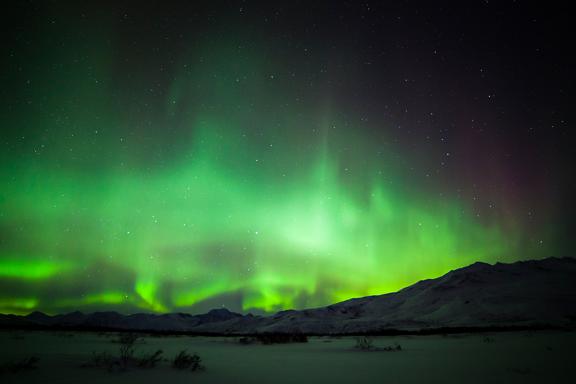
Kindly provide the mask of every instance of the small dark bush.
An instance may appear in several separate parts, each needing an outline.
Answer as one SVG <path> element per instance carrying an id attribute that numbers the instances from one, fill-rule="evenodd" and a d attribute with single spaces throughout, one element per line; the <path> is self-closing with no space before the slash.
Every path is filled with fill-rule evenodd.
<path id="1" fill-rule="evenodd" d="M 356 349 L 365 350 L 372 350 L 374 349 L 373 342 L 373 338 L 369 336 L 358 336 L 360 337 L 356 337 L 356 343 L 355 347 Z"/>
<path id="2" fill-rule="evenodd" d="M 369 336 L 360 336 L 356 338 L 356 343 L 355 348 L 364 351 L 377 351 L 398 352 L 403 350 L 400 344 L 396 343 L 392 345 L 386 346 L 381 348 L 373 346 L 373 338 Z"/>
<path id="3" fill-rule="evenodd" d="M 8 363 L 0 367 L 0 373 L 16 373 L 33 370 L 38 368 L 37 364 L 39 363 L 39 358 L 35 356 L 31 356 L 18 361 Z"/>
<path id="4" fill-rule="evenodd" d="M 238 343 L 245 345 L 249 345 L 258 342 L 256 338 L 252 337 L 241 337 L 238 339 Z"/>
<path id="5" fill-rule="evenodd" d="M 491 337 L 484 337 L 483 342 L 486 343 L 493 343 L 495 340 Z"/>
<path id="6" fill-rule="evenodd" d="M 105 368 L 110 372 L 126 370 L 129 366 L 134 366 L 138 368 L 143 368 L 147 369 L 156 367 L 162 360 L 163 350 L 158 350 L 155 352 L 138 358 L 131 356 L 133 355 L 116 357 L 107 352 L 100 352 L 102 353 L 93 352 L 89 361 L 80 366 L 84 368 Z"/>
<path id="7" fill-rule="evenodd" d="M 55 332 L 52 334 L 56 337 L 63 338 L 72 338 L 76 336 L 72 333 L 64 332 Z"/>
<path id="8" fill-rule="evenodd" d="M 152 332 L 147 334 L 147 337 L 154 338 L 166 338 L 172 336 L 166 333 L 154 332 Z"/>
<path id="9" fill-rule="evenodd" d="M 201 358 L 196 354 L 188 354 L 186 350 L 182 350 L 177 356 L 175 356 L 172 362 L 172 366 L 174 369 L 183 370 L 200 371 L 205 369 L 201 362 Z"/>
<path id="10" fill-rule="evenodd" d="M 116 343 L 123 345 L 134 345 L 140 338 L 141 337 L 137 334 L 133 333 L 119 333 L 117 339 L 116 339 L 111 342 Z"/>
<path id="11" fill-rule="evenodd" d="M 140 338 L 137 334 L 131 333 L 122 333 L 112 342 L 119 344 L 119 353 L 118 357 L 113 356 L 107 352 L 103 352 L 99 353 L 93 352 L 90 360 L 81 367 L 92 367 L 105 368 L 109 371 L 123 371 L 127 369 L 131 366 L 141 368 L 152 368 L 162 361 L 162 350 L 158 350 L 151 354 L 144 355 L 138 358 L 134 357 L 135 345 Z"/>
<path id="12" fill-rule="evenodd" d="M 252 337 L 245 337 L 240 339 L 239 342 L 242 344 L 247 344 L 260 343 L 266 345 L 276 344 L 299 343 L 305 343 L 309 341 L 306 335 L 298 333 L 291 334 L 279 333 L 265 333 L 263 334 L 259 334 Z"/>
<path id="13" fill-rule="evenodd" d="M 147 355 L 145 355 L 139 359 L 138 358 L 137 365 L 138 367 L 143 368 L 154 368 L 162 359 L 163 350 L 158 350 L 157 351 L 151 354 Z"/>
<path id="14" fill-rule="evenodd" d="M 402 348 L 400 344 L 396 343 L 394 343 L 394 345 L 384 347 L 380 350 L 387 351 L 395 352 L 398 351 L 402 351 Z"/>
<path id="15" fill-rule="evenodd" d="M 81 367 L 86 368 L 104 368 L 109 371 L 113 371 L 116 369 L 120 368 L 120 363 L 118 359 L 113 357 L 110 353 L 106 352 L 96 353 L 98 352 L 92 352 L 92 355 L 89 361 L 81 365 Z"/>
<path id="16" fill-rule="evenodd" d="M 134 360 L 133 356 L 134 354 L 134 344 L 138 341 L 139 337 L 138 335 L 131 333 L 124 333 L 119 335 L 119 337 L 117 341 L 120 345 L 120 351 L 119 349 L 120 354 L 119 359 L 120 357 L 120 363 L 124 369 L 126 368 L 130 362 Z"/>

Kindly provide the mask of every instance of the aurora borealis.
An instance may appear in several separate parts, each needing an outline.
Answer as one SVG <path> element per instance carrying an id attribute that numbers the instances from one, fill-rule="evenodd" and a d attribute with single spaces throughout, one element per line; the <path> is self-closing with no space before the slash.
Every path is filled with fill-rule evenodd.
<path id="1" fill-rule="evenodd" d="M 477 23 L 465 24 L 447 10 L 332 2 L 278 4 L 185 2 L 125 2 L 90 5 L 71 2 L 23 2 L 12 10 L 15 21 L 8 29 L 9 49 L 4 53 L 0 155 L 0 313 L 112 310 L 123 312 L 200 312 L 220 306 L 243 312 L 267 312 L 324 305 L 354 297 L 385 293 L 478 261 L 501 262 L 561 255 L 565 250 L 563 226 L 568 211 L 565 163 L 567 150 L 564 90 L 556 88 L 568 65 L 542 69 L 540 55 L 554 56 L 558 47 L 548 41 L 554 31 L 534 36 L 507 35 L 507 22 L 520 28 L 532 18 L 532 10 L 480 8 Z M 500 12 L 515 16 L 484 36 L 482 17 Z"/>

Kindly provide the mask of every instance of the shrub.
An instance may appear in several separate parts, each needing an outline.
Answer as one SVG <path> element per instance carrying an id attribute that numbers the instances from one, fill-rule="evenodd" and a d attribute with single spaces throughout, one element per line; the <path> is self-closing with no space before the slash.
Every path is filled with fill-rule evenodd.
<path id="1" fill-rule="evenodd" d="M 10 373 L 17 373 L 30 370 L 37 369 L 37 365 L 39 361 L 39 358 L 35 356 L 30 356 L 18 361 L 13 362 L 5 364 L 4 366 L 0 367 L 0 374 L 5 372 Z"/>
<path id="2" fill-rule="evenodd" d="M 116 357 L 107 352 L 100 352 L 102 353 L 93 352 L 89 361 L 80 366 L 84 368 L 106 368 L 109 372 L 126 370 L 129 365 L 134 365 L 139 368 L 143 368 L 147 369 L 156 367 L 162 360 L 163 350 L 157 350 L 156 352 L 137 358 L 132 356 Z"/>
<path id="3" fill-rule="evenodd" d="M 205 369 L 201 362 L 201 358 L 196 354 L 188 354 L 186 350 L 182 350 L 179 354 L 175 356 L 172 362 L 172 367 L 175 369 L 182 370 L 189 369 L 192 371 L 199 371 Z"/>
<path id="4" fill-rule="evenodd" d="M 265 333 L 263 334 L 258 334 L 252 337 L 243 337 L 239 339 L 239 343 L 244 344 L 249 344 L 260 343 L 266 345 L 275 344 L 298 343 L 305 343 L 309 341 L 306 335 L 298 333 L 289 334 L 283 333 Z"/>
<path id="5" fill-rule="evenodd" d="M 356 349 L 365 350 L 372 350 L 374 349 L 373 342 L 373 338 L 369 336 L 359 336 L 357 337 L 356 338 L 356 343 L 355 347 Z"/>
<path id="6" fill-rule="evenodd" d="M 402 348 L 400 344 L 396 343 L 394 343 L 394 345 L 384 347 L 384 348 L 381 349 L 384 351 L 391 351 L 393 352 L 398 351 L 402 351 Z"/>
<path id="7" fill-rule="evenodd" d="M 105 368 L 109 371 L 112 371 L 120 365 L 118 359 L 114 358 L 110 353 L 106 352 L 96 353 L 98 352 L 92 352 L 92 355 L 89 361 L 80 366 L 85 368 L 90 367 Z"/>
<path id="8" fill-rule="evenodd" d="M 72 333 L 69 333 L 60 331 L 59 333 L 58 331 L 53 333 L 53 334 L 55 337 L 64 338 L 72 338 L 76 336 Z"/>
<path id="9" fill-rule="evenodd" d="M 118 343 L 124 345 L 133 345 L 138 341 L 140 337 L 137 334 L 133 333 L 119 333 L 117 339 L 112 342 Z"/>
<path id="10" fill-rule="evenodd" d="M 154 368 L 162 359 L 163 350 L 157 350 L 157 351 L 151 354 L 147 355 L 145 355 L 139 359 L 138 358 L 137 366 L 141 368 Z"/>
<path id="11" fill-rule="evenodd" d="M 370 336 L 360 336 L 356 338 L 356 343 L 355 348 L 365 351 L 378 351 L 397 352 L 402 351 L 401 345 L 397 343 L 387 346 L 380 348 L 373 346 L 373 338 Z"/>
<path id="12" fill-rule="evenodd" d="M 131 333 L 124 333 L 119 336 L 117 341 L 120 345 L 120 356 L 119 356 L 122 367 L 126 368 L 129 363 L 133 360 L 134 350 L 134 346 L 136 342 L 139 338 L 138 335 Z"/>
<path id="13" fill-rule="evenodd" d="M 238 343 L 245 345 L 248 345 L 253 344 L 257 342 L 257 339 L 254 337 L 249 337 L 245 336 L 247 337 L 241 337 L 238 339 Z"/>

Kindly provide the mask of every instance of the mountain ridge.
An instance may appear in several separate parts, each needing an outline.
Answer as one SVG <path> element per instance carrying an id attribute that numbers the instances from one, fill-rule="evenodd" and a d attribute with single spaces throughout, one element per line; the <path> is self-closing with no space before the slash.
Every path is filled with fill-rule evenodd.
<path id="1" fill-rule="evenodd" d="M 576 327 L 576 258 L 548 258 L 546 259 L 490 264 L 479 262 L 453 270 L 437 278 L 423 280 L 392 293 L 354 298 L 322 307 L 299 310 L 284 310 L 268 316 L 242 315 L 223 308 L 214 309 L 204 314 L 194 315 L 183 313 L 154 314 L 140 313 L 125 315 L 112 311 L 97 312 L 86 314 L 79 311 L 52 316 L 36 311 L 26 316 L 0 315 L 0 327 L 40 328 L 103 329 L 233 335 L 261 333 L 345 334 L 358 333 L 377 333 L 392 330 L 415 332 L 444 328 L 529 327 L 547 326 L 554 327 Z"/>

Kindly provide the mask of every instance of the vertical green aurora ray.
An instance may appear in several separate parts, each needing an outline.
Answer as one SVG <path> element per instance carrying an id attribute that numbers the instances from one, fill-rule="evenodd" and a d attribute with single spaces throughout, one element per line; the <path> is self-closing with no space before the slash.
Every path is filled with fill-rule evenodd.
<path id="1" fill-rule="evenodd" d="M 163 154 L 157 162 L 153 152 L 141 163 L 142 154 L 152 149 L 126 126 L 135 119 L 101 100 L 118 95 L 110 85 L 88 85 L 80 92 L 89 74 L 98 73 L 99 82 L 110 77 L 112 54 L 103 46 L 97 61 L 75 67 L 74 75 L 61 71 L 69 87 L 58 92 L 49 86 L 47 92 L 52 98 L 46 112 L 32 119 L 23 115 L 11 121 L 38 125 L 34 148 L 47 139 L 41 153 L 22 155 L 0 166 L 1 187 L 0 250 L 0 312 L 28 312 L 35 309 L 56 312 L 72 308 L 115 308 L 126 311 L 144 310 L 153 311 L 195 310 L 204 302 L 217 303 L 222 296 L 233 295 L 241 309 L 270 311 L 323 305 L 357 296 L 394 291 L 406 285 L 476 261 L 495 262 L 515 259 L 521 229 L 516 226 L 480 221 L 468 206 L 453 197 L 433 195 L 408 177 L 391 149 L 383 154 L 342 116 L 317 111 L 312 107 L 287 107 L 282 80 L 270 79 L 273 64 L 264 64 L 255 50 L 239 61 L 230 44 L 222 44 L 181 63 L 174 81 L 159 103 L 164 115 L 145 123 L 185 132 L 176 153 Z M 73 116 L 72 121 L 50 118 L 51 110 L 66 106 L 72 97 L 87 110 L 62 112 L 62 116 Z"/>

